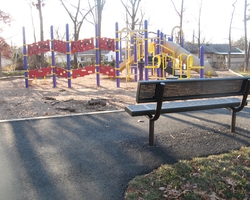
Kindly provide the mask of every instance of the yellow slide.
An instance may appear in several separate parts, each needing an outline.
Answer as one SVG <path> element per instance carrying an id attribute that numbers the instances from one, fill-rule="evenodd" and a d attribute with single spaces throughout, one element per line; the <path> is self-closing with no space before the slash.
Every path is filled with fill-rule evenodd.
<path id="1" fill-rule="evenodd" d="M 126 60 L 121 63 L 119 65 L 120 72 L 124 70 L 126 67 L 127 62 L 128 64 L 128 60 Z M 130 58 L 130 60 L 129 64 L 133 63 L 134 61 L 134 56 L 133 54 Z"/>
<path id="2" fill-rule="evenodd" d="M 190 55 L 190 52 L 189 52 L 177 44 L 173 42 L 167 41 L 166 41 L 164 46 L 167 48 L 164 48 L 164 53 L 167 53 L 172 54 L 174 51 L 176 59 L 180 54 L 183 54 L 182 59 L 183 57 L 183 60 L 186 64 L 187 56 L 185 55 Z M 218 76 L 214 69 L 212 67 L 209 63 L 210 62 L 204 62 L 204 75 L 209 75 L 209 71 L 210 72 L 210 76 Z M 200 59 L 197 57 L 193 55 L 192 54 L 193 58 L 193 65 L 195 66 L 199 66 L 200 64 Z M 199 73 L 199 69 L 193 69 L 198 73 Z"/>

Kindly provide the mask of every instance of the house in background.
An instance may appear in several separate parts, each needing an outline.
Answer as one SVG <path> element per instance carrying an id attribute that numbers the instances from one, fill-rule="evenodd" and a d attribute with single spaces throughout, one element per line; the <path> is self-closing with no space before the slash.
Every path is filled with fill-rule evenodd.
<path id="1" fill-rule="evenodd" d="M 90 50 L 88 51 L 82 52 L 78 52 L 77 55 L 78 67 L 82 67 L 91 65 L 95 63 L 96 61 L 96 54 L 95 50 Z M 112 62 L 114 58 L 115 53 L 111 51 L 103 50 L 101 52 L 101 62 Z M 60 53 L 56 53 L 55 55 L 55 59 L 56 65 L 60 65 L 59 66 L 63 63 L 65 64 L 67 61 L 67 59 L 66 54 Z M 71 63 L 74 59 L 74 55 L 72 53 L 70 56 Z"/>
<path id="2" fill-rule="evenodd" d="M 228 64 L 228 59 L 229 45 L 227 44 L 202 44 L 201 46 L 205 47 L 204 48 L 204 60 L 209 62 L 214 69 L 219 70 L 224 70 L 229 69 Z M 231 68 L 232 70 L 236 70 L 242 67 L 243 67 L 244 61 L 244 52 L 243 52 L 239 49 L 235 47 L 232 47 L 231 52 Z M 185 49 L 189 51 L 191 53 L 196 56 L 198 56 L 198 45 L 196 44 L 186 43 L 185 45 Z"/>
<path id="3" fill-rule="evenodd" d="M 116 57 L 115 52 L 111 51 L 110 51 L 105 54 L 104 55 L 104 61 L 111 62 L 113 62 L 115 59 L 115 55 Z"/>
<path id="4" fill-rule="evenodd" d="M 2 57 L 1 60 L 2 63 L 2 67 L 6 67 L 12 64 L 12 60 L 10 59 L 8 59 L 4 57 Z"/>

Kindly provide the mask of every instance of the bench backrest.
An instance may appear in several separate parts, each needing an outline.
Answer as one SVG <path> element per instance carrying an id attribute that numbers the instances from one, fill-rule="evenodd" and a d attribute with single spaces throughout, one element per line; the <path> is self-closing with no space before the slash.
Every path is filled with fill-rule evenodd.
<path id="1" fill-rule="evenodd" d="M 178 79 L 146 81 L 139 81 L 137 90 L 136 101 L 138 103 L 157 102 L 157 89 L 161 82 L 165 84 L 163 96 L 163 101 L 183 100 L 192 99 L 208 98 L 223 97 L 244 95 L 248 95 L 245 93 L 250 93 L 248 85 L 248 92 L 246 92 L 246 88 L 250 79 L 247 77 L 233 77 L 231 78 L 220 78 L 188 79 L 184 79 L 178 80 Z"/>

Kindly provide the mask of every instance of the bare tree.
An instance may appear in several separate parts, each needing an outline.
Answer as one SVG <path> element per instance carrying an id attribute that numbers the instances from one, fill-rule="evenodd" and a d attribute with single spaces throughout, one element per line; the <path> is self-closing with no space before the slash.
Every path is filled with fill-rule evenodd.
<path id="1" fill-rule="evenodd" d="M 126 11 L 125 16 L 126 14 L 126 22 L 127 28 L 129 28 L 131 30 L 135 30 L 136 25 L 142 26 L 141 25 L 140 23 L 137 22 L 142 22 L 142 18 L 137 17 L 138 11 L 140 7 L 141 0 L 127 0 L 125 4 L 125 1 L 123 0 L 121 0 L 121 2 Z M 141 14 L 143 13 L 141 10 Z M 140 17 L 142 17 L 141 15 Z"/>
<path id="2" fill-rule="evenodd" d="M 232 41 L 232 46 L 234 46 L 242 50 L 244 50 L 245 46 L 244 48 L 245 40 L 244 42 L 245 39 L 243 35 L 242 37 L 235 41 Z"/>
<path id="3" fill-rule="evenodd" d="M 1 25 L 0 28 L 0 34 L 3 30 L 2 25 L 1 24 L 5 24 L 10 25 L 11 21 L 13 20 L 9 13 L 3 12 L 5 11 L 0 10 L 0 25 Z"/>
<path id="4" fill-rule="evenodd" d="M 179 26 L 182 30 L 183 22 L 184 5 L 184 0 L 182 0 L 181 7 L 180 11 L 178 10 L 173 0 L 171 0 L 172 3 L 177 14 L 180 18 L 180 22 Z M 181 32 L 180 30 L 178 34 L 179 36 L 179 42 L 181 45 L 182 37 L 183 37 Z"/>
<path id="5" fill-rule="evenodd" d="M 44 41 L 44 35 L 43 22 L 43 18 L 42 7 L 46 6 L 45 5 L 45 0 L 29 0 L 29 5 L 31 5 L 35 7 L 38 11 L 39 15 L 40 27 L 40 41 Z M 40 59 L 40 63 L 41 67 L 44 67 L 44 53 L 41 53 Z M 31 10 L 31 14 L 32 24 L 33 22 L 33 15 Z M 35 41 L 33 42 L 36 42 L 36 38 L 34 34 L 34 39 Z M 35 31 L 34 28 L 34 24 L 33 26 L 33 30 Z"/>
<path id="6" fill-rule="evenodd" d="M 231 17 L 229 29 L 229 45 L 228 60 L 228 69 L 231 69 L 231 55 L 232 47 L 231 32 L 233 19 L 235 10 L 235 5 L 237 1 L 238 0 L 234 0 L 236 1 L 231 5 L 233 6 L 233 10 L 231 14 Z"/>
<path id="7" fill-rule="evenodd" d="M 34 5 L 34 2 L 30 2 L 29 4 L 30 8 L 31 19 L 33 31 L 34 44 L 35 43 L 37 42 L 36 35 L 36 31 L 34 21 L 33 15 L 33 11 L 32 9 Z M 33 55 L 31 60 L 32 64 L 32 68 L 35 68 L 37 64 L 37 62 L 39 58 L 39 56 L 37 55 Z"/>
<path id="8" fill-rule="evenodd" d="M 200 58 L 200 54 L 201 40 L 201 20 L 202 8 L 202 4 L 203 0 L 200 0 L 199 10 L 198 23 L 198 39 L 197 37 L 198 41 L 198 55 Z"/>
<path id="9" fill-rule="evenodd" d="M 94 25 L 96 25 L 97 23 L 98 29 L 98 37 L 100 38 L 102 34 L 101 35 L 102 31 L 102 14 L 104 9 L 105 3 L 106 5 L 106 0 L 95 0 L 95 6 L 96 10 L 97 11 L 93 12 L 93 7 L 90 2 L 91 1 L 87 1 L 89 2 L 89 9 L 91 10 L 91 14 L 93 18 L 93 22 L 89 21 L 91 23 Z M 99 59 L 101 59 L 101 50 L 99 50 Z M 99 62 L 100 64 L 100 61 Z"/>
<path id="10" fill-rule="evenodd" d="M 97 13 L 96 11 L 97 15 L 96 13 L 97 17 L 97 21 L 99 34 L 99 37 L 101 37 L 101 33 L 102 21 L 102 14 L 104 7 L 104 6 L 106 2 L 106 0 L 96 0 L 96 7 Z"/>
<path id="11" fill-rule="evenodd" d="M 0 37 L 0 78 L 2 75 L 2 56 L 9 57 L 10 55 L 10 47 L 6 42 L 4 38 Z M 10 15 L 10 14 L 3 12 L 5 11 L 0 10 L 0 24 L 6 24 L 10 25 L 11 21 L 13 20 L 11 16 Z M 0 28 L 0 33 L 4 30 L 1 27 Z"/>
<path id="12" fill-rule="evenodd" d="M 81 8 L 81 0 L 78 0 L 77 6 L 70 3 L 68 4 L 75 9 L 75 13 L 71 12 L 68 7 L 68 5 L 66 5 L 67 1 L 65 0 L 59 0 L 62 4 L 69 16 L 73 23 L 74 35 L 73 37 L 76 42 L 79 38 L 80 31 L 84 20 L 85 20 L 87 16 L 94 8 L 93 6 L 91 9 L 89 9 L 85 10 Z M 74 58 L 74 66 L 77 67 L 77 57 L 75 53 Z"/>
<path id="13" fill-rule="evenodd" d="M 63 35 L 61 30 L 60 32 L 60 27 L 54 27 L 54 31 L 55 35 L 54 34 L 54 39 L 59 40 L 64 40 L 66 34 L 64 30 Z"/>

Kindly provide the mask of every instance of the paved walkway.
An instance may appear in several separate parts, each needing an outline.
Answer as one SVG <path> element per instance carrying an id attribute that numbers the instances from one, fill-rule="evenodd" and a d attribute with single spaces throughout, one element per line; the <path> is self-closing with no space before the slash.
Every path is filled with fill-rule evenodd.
<path id="1" fill-rule="evenodd" d="M 193 157 L 220 153 L 250 145 L 250 121 L 249 117 L 250 107 L 246 107 L 237 117 L 237 134 L 228 133 L 231 116 L 228 110 L 216 110 L 163 115 L 156 123 L 156 130 L 155 147 L 148 147 L 148 120 L 144 117 L 130 117 L 126 112 L 119 112 L 96 114 L 89 114 L 81 116 L 70 116 L 64 117 L 0 122 L 0 199 L 9 200 L 43 200 L 72 199 L 87 200 L 122 200 L 128 182 L 137 175 L 148 173 L 162 164 L 167 163 L 171 164 L 176 162 L 180 159 L 189 159 Z"/>

